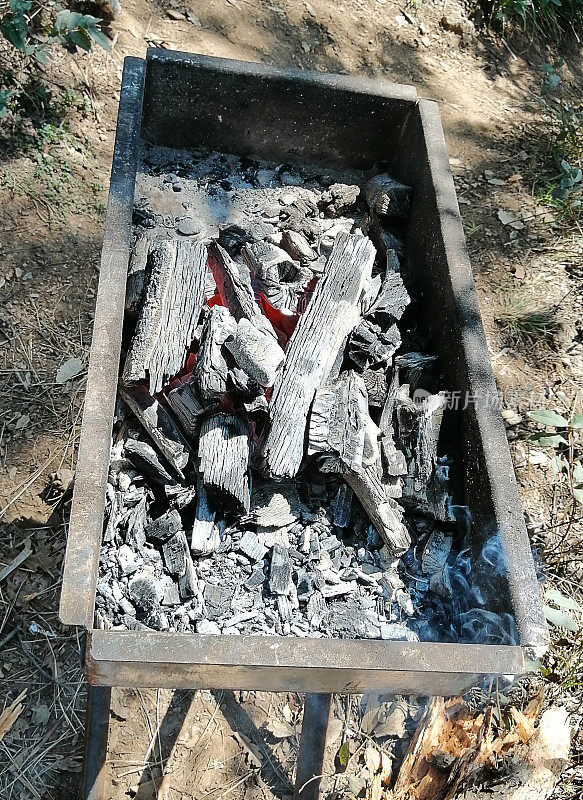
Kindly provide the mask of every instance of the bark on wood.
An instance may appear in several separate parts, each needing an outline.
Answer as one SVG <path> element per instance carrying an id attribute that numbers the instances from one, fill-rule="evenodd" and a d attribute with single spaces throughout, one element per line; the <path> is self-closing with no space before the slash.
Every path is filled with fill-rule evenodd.
<path id="1" fill-rule="evenodd" d="M 219 545 L 220 541 L 219 529 L 215 523 L 215 512 L 209 508 L 208 501 L 203 481 L 200 477 L 197 481 L 196 507 L 195 518 L 190 533 L 190 544 L 192 552 L 198 556 L 204 556 L 215 552 Z"/>
<path id="2" fill-rule="evenodd" d="M 185 470 L 190 454 L 190 446 L 182 434 L 168 411 L 153 397 L 149 393 L 145 387 L 140 385 L 120 390 L 123 398 L 142 425 L 156 447 L 179 476 L 183 479 Z"/>
<path id="3" fill-rule="evenodd" d="M 249 432 L 244 422 L 232 415 L 220 413 L 211 416 L 202 425 L 199 443 L 199 470 L 209 496 L 216 498 L 218 502 L 223 502 L 239 513 L 249 512 L 250 506 L 249 477 Z"/>
<path id="4" fill-rule="evenodd" d="M 195 379 L 192 377 L 174 389 L 169 392 L 167 398 L 170 406 L 182 428 L 192 442 L 196 440 L 200 426 L 200 419 L 205 411 L 205 407 L 199 398 Z"/>
<path id="5" fill-rule="evenodd" d="M 129 384 L 149 377 L 150 392 L 153 394 L 161 390 L 167 380 L 178 373 L 185 363 L 204 300 L 206 261 L 206 247 L 200 243 L 168 240 L 157 245 L 150 255 L 151 270 L 145 300 L 142 306 L 135 333 L 126 359 L 123 376 L 124 383 Z"/>
<path id="6" fill-rule="evenodd" d="M 250 378 L 264 388 L 273 387 L 278 371 L 285 359 L 285 353 L 273 338 L 243 317 L 237 325 L 236 330 L 231 338 L 227 339 L 225 345 L 237 363 Z"/>
<path id="7" fill-rule="evenodd" d="M 407 219 L 409 215 L 411 188 L 401 183 L 385 173 L 374 177 L 366 184 L 364 192 L 368 204 L 372 211 L 380 215 L 396 218 Z"/>
<path id="8" fill-rule="evenodd" d="M 368 416 L 367 396 L 363 378 L 354 371 L 348 371 L 341 374 L 338 379 L 317 390 L 310 414 L 308 454 L 323 454 L 319 461 L 319 466 L 322 472 L 344 472 L 348 470 L 358 472 L 362 469 L 365 440 L 365 423 Z"/>
<path id="9" fill-rule="evenodd" d="M 428 702 L 411 742 L 407 753 L 399 771 L 393 792 L 396 797 L 404 795 L 408 789 L 422 780 L 426 773 L 425 762 L 436 748 L 438 738 L 445 716 L 445 709 L 443 697 L 431 697 Z M 435 792 L 435 796 L 439 796 L 439 792 Z"/>
<path id="10" fill-rule="evenodd" d="M 301 317 L 288 345 L 285 363 L 276 380 L 272 395 L 268 428 L 261 451 L 264 469 L 273 476 L 292 477 L 297 474 L 304 454 L 304 442 L 307 416 L 316 390 L 325 383 L 347 336 L 358 323 L 360 313 L 359 304 L 363 287 L 370 277 L 375 255 L 373 244 L 364 237 L 342 234 L 337 237 L 323 276 L 320 280 L 304 313 Z"/>
<path id="11" fill-rule="evenodd" d="M 222 350 L 225 340 L 236 332 L 237 324 L 227 307 L 215 305 L 209 311 L 205 318 L 202 335 L 201 343 L 193 375 L 202 399 L 209 401 L 215 400 L 227 393 L 227 378 L 229 369 Z"/>
<path id="12" fill-rule="evenodd" d="M 351 472 L 344 475 L 345 480 L 354 492 L 378 533 L 385 543 L 391 555 L 396 557 L 401 555 L 407 551 L 410 545 L 410 537 L 407 529 L 400 519 L 397 508 L 392 503 L 381 480 L 379 465 L 375 464 L 363 468 L 359 473 Z"/>
<path id="13" fill-rule="evenodd" d="M 130 256 L 126 286 L 125 310 L 127 315 L 133 318 L 138 317 L 144 297 L 146 286 L 148 256 L 152 245 L 152 240 L 150 235 L 144 232 L 138 233 Z"/>

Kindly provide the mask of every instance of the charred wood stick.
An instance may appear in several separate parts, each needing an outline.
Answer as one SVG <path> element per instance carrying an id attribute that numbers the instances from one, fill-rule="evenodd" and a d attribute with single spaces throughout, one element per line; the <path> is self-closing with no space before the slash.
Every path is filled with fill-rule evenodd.
<path id="1" fill-rule="evenodd" d="M 148 256 L 152 245 L 152 240 L 149 234 L 142 232 L 138 234 L 130 256 L 126 286 L 125 311 L 131 317 L 137 317 L 139 313 L 144 297 L 146 286 Z"/>
<path id="2" fill-rule="evenodd" d="M 120 390 L 122 397 L 140 422 L 156 447 L 179 476 L 184 477 L 183 471 L 187 464 L 190 454 L 190 446 L 178 428 L 170 414 L 147 390 L 144 386 L 139 385 Z"/>
<path id="3" fill-rule="evenodd" d="M 273 476 L 292 477 L 297 474 L 304 454 L 304 442 L 307 417 L 316 390 L 326 382 L 347 336 L 358 323 L 360 316 L 360 299 L 363 288 L 370 276 L 376 252 L 370 240 L 357 235 L 341 234 L 336 239 L 323 276 L 316 287 L 314 293 L 289 342 L 285 362 L 275 382 L 271 402 L 268 429 L 262 446 L 261 455 L 264 470 Z"/>
<path id="4" fill-rule="evenodd" d="M 220 413 L 211 416 L 202 425 L 199 443 L 199 470 L 206 489 L 210 496 L 214 496 L 218 502 L 223 502 L 239 513 L 248 512 L 250 508 L 249 463 L 249 432 L 243 421 L 232 415 Z"/>
<path id="5" fill-rule="evenodd" d="M 197 438 L 200 425 L 200 420 L 205 411 L 205 407 L 199 399 L 194 378 L 192 377 L 169 392 L 167 398 L 171 408 L 187 436 L 193 441 Z"/>
<path id="6" fill-rule="evenodd" d="M 227 392 L 227 379 L 229 368 L 223 354 L 222 347 L 228 337 L 233 336 L 237 330 L 237 322 L 225 306 L 214 305 L 209 311 L 205 319 L 197 362 L 193 374 L 202 398 L 207 401 L 217 399 Z"/>
<path id="7" fill-rule="evenodd" d="M 149 377 L 149 387 L 152 394 L 161 390 L 165 381 L 178 373 L 185 363 L 204 300 L 206 261 L 206 247 L 200 243 L 167 240 L 159 244 L 150 254 L 150 278 L 133 339 L 124 365 L 123 382 L 128 385 Z"/>
<path id="8" fill-rule="evenodd" d="M 369 180 L 365 187 L 365 196 L 370 209 L 380 215 L 404 219 L 408 219 L 411 194 L 411 188 L 384 173 L 376 176 Z"/>
<path id="9" fill-rule="evenodd" d="M 243 317 L 237 325 L 234 335 L 225 341 L 225 346 L 240 367 L 251 379 L 264 388 L 273 387 L 278 371 L 285 359 L 285 353 L 273 338 Z"/>
<path id="10" fill-rule="evenodd" d="M 134 439 L 128 439 L 124 444 L 124 454 L 136 469 L 144 475 L 145 479 L 163 487 L 177 485 L 176 481 L 170 474 L 160 460 L 154 449 L 148 443 Z"/>
<path id="11" fill-rule="evenodd" d="M 195 517 L 190 533 L 190 544 L 192 552 L 198 556 L 203 556 L 211 554 L 218 548 L 220 541 L 219 530 L 215 522 L 215 513 L 209 508 L 208 500 L 202 479 L 200 477 L 197 482 L 197 497 Z"/>
<path id="12" fill-rule="evenodd" d="M 380 475 L 378 464 L 363 468 L 359 473 L 351 472 L 345 474 L 344 478 L 357 497 L 378 533 L 384 541 L 391 554 L 396 557 L 402 555 L 408 550 L 411 540 L 407 529 L 399 517 L 396 504 L 388 497 Z"/>

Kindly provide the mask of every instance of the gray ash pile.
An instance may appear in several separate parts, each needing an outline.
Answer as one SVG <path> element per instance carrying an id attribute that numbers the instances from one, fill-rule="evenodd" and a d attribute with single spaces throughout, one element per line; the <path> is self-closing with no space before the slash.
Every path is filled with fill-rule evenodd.
<path id="1" fill-rule="evenodd" d="M 513 636 L 512 622 L 482 610 L 479 594 L 467 579 L 463 612 L 459 608 L 460 574 L 468 574 L 450 473 L 456 452 L 438 453 L 447 401 L 435 358 L 426 352 L 411 309 L 403 233 L 411 201 L 411 190 L 386 174 L 323 175 L 305 167 L 276 166 L 222 154 L 199 155 L 153 148 L 145 152 L 134 215 L 135 237 L 128 272 L 125 349 L 107 492 L 106 517 L 96 604 L 99 625 L 206 633 L 355 638 L 477 640 L 485 630 L 491 638 Z"/>

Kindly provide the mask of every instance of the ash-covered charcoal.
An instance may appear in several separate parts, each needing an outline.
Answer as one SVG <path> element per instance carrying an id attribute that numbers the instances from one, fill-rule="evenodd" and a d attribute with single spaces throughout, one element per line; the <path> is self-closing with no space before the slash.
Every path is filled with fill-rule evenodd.
<path id="1" fill-rule="evenodd" d="M 116 418 L 106 502 L 106 516 L 95 605 L 100 625 L 139 631 L 195 631 L 202 635 L 258 635 L 514 643 L 517 635 L 503 599 L 503 569 L 494 542 L 487 543 L 478 561 L 470 559 L 471 521 L 453 501 L 457 453 L 449 450 L 449 426 L 441 433 L 445 386 L 439 362 L 425 350 L 426 334 L 412 312 L 402 321 L 410 297 L 399 272 L 403 263 L 407 285 L 415 295 L 414 265 L 407 257 L 403 236 L 412 190 L 391 178 L 343 170 L 324 177 L 312 167 L 270 164 L 214 153 L 190 155 L 151 146 L 136 182 L 148 234 L 138 231 L 130 268 L 124 392 L 148 439 L 121 405 Z M 188 216 L 147 212 L 150 197 L 158 210 L 178 190 Z M 399 354 L 402 331 L 407 346 Z"/>
<path id="2" fill-rule="evenodd" d="M 380 174 L 370 179 L 366 185 L 364 191 L 367 202 L 371 210 L 382 216 L 395 218 L 408 219 L 411 196 L 411 188 L 403 184 L 386 174 Z"/>

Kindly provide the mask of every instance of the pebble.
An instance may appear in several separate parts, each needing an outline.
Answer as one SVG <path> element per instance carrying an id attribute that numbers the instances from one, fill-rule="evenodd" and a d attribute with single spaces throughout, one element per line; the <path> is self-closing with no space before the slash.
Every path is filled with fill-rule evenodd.
<path id="1" fill-rule="evenodd" d="M 176 228 L 177 232 L 185 236 L 194 235 L 201 233 L 203 229 L 203 227 L 200 223 L 193 219 L 189 217 L 185 217 L 176 223 Z"/>

